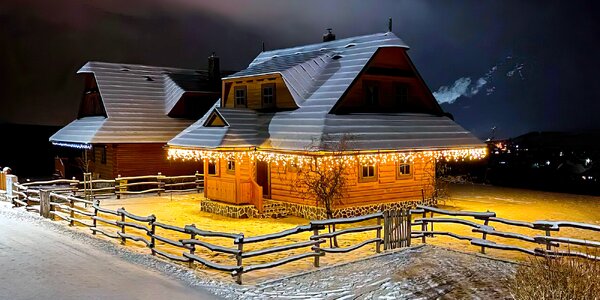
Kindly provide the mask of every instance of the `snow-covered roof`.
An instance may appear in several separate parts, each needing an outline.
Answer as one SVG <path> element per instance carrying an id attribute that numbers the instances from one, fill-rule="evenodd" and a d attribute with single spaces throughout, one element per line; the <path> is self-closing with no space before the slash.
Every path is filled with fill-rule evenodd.
<path id="1" fill-rule="evenodd" d="M 326 135 L 334 139 L 345 134 L 350 134 L 353 140 L 349 146 L 357 150 L 383 150 L 448 148 L 482 146 L 481 141 L 446 116 L 408 113 L 372 113 L 335 115 L 330 112 L 379 49 L 389 47 L 409 48 L 406 44 L 391 32 L 386 32 L 291 48 L 263 52 L 251 62 L 248 68 L 223 79 L 225 80 L 274 73 L 280 74 L 298 106 L 298 110 L 264 113 L 246 109 L 235 109 L 213 108 L 221 113 L 229 126 L 217 128 L 205 127 L 203 120 L 196 122 L 169 142 L 169 146 L 194 148 L 245 147 L 251 146 L 283 150 L 304 150 L 325 145 L 315 145 L 315 141 L 322 141 Z M 211 114 L 209 110 L 204 118 Z"/>
<path id="2" fill-rule="evenodd" d="M 165 143 L 191 124 L 192 120 L 174 118 L 167 116 L 169 112 L 181 98 L 184 92 L 205 91 L 209 88 L 205 83 L 208 79 L 207 72 L 185 69 L 138 65 L 97 62 L 87 62 L 77 73 L 94 75 L 107 117 L 97 116 L 79 118 L 62 128 L 49 139 L 53 142 L 90 143 Z"/>

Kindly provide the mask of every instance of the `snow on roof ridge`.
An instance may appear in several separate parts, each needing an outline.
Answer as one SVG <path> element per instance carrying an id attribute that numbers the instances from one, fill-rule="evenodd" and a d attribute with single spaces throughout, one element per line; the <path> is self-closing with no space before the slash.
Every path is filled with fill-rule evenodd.
<path id="1" fill-rule="evenodd" d="M 261 52 L 260 55 L 268 54 L 272 52 L 297 49 L 314 46 L 322 44 L 324 45 L 328 44 L 330 45 L 333 43 L 340 43 L 345 41 L 350 42 L 355 42 L 351 40 L 375 36 L 379 35 L 384 36 L 389 35 L 390 33 L 395 36 L 393 33 L 389 32 L 382 32 L 378 33 L 375 33 L 357 36 L 354 36 L 341 39 L 337 39 L 332 41 L 325 42 L 321 42 L 309 44 L 300 45 L 284 48 L 274 49 L 266 51 Z"/>

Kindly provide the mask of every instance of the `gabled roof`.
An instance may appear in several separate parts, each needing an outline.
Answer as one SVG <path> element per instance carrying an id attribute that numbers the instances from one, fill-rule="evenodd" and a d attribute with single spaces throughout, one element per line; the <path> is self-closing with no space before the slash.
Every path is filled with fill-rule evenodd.
<path id="1" fill-rule="evenodd" d="M 259 114 L 255 111 L 247 109 L 231 109 L 219 107 L 219 100 L 206 115 L 175 137 L 169 142 L 186 147 L 195 147 L 199 144 L 206 145 L 207 148 L 226 147 L 237 147 L 241 148 L 248 147 L 253 147 L 262 143 L 266 140 L 267 127 L 266 129 L 264 119 L 268 118 L 269 114 L 260 114 L 261 118 L 259 120 Z M 206 121 L 215 113 L 225 120 L 226 126 L 207 126 Z"/>
<path id="2" fill-rule="evenodd" d="M 208 77 L 205 72 L 185 69 L 126 64 L 95 62 L 87 62 L 77 73 L 93 74 L 108 118 L 98 117 L 84 117 L 72 122 L 60 130 L 49 139 L 53 142 L 91 143 L 165 143 L 192 123 L 194 121 L 189 120 L 172 118 L 166 115 L 177 102 L 185 92 L 198 90 L 205 88 L 201 83 L 191 84 L 196 80 L 200 81 Z"/>
<path id="3" fill-rule="evenodd" d="M 263 52 L 258 55 L 250 64 L 248 68 L 224 78 L 223 80 L 252 76 L 277 73 L 281 74 L 299 108 L 305 105 L 326 105 L 330 107 L 336 102 L 373 55 L 381 47 L 396 47 L 409 48 L 405 43 L 391 32 L 386 32 L 309 45 Z"/>
<path id="4" fill-rule="evenodd" d="M 392 33 L 387 32 L 298 47 L 263 52 L 244 70 L 223 79 L 225 80 L 267 74 L 280 73 L 299 108 L 295 110 L 272 113 L 262 113 L 247 109 L 228 109 L 216 108 L 230 125 L 218 130 L 204 127 L 202 122 L 196 122 L 169 142 L 169 146 L 194 148 L 245 147 L 251 146 L 267 149 L 302 151 L 309 149 L 328 149 L 322 145 L 315 145 L 315 141 L 321 141 L 325 135 L 335 138 L 345 134 L 350 134 L 352 138 L 348 150 L 413 150 L 481 146 L 481 141 L 448 117 L 428 114 L 395 113 L 385 114 L 381 113 L 336 115 L 329 113 L 379 49 L 387 47 L 409 47 Z"/>

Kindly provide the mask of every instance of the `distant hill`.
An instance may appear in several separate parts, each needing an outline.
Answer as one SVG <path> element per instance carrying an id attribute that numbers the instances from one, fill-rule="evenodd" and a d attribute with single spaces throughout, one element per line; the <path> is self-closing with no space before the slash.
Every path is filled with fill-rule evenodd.
<path id="1" fill-rule="evenodd" d="M 54 164 L 53 159 L 56 154 L 51 144 L 48 140 L 50 136 L 61 128 L 56 126 L 9 124 L 5 123 L 0 125 L 0 166 L 3 168 L 8 166 L 12 169 L 14 174 L 20 177 L 50 177 L 54 170 Z"/>

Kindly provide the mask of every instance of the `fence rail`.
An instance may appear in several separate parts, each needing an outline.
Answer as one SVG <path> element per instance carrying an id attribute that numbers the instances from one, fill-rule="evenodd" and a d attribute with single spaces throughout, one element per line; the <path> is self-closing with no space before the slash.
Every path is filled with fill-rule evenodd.
<path id="1" fill-rule="evenodd" d="M 411 226 L 421 226 L 421 230 L 412 231 L 412 238 L 422 238 L 424 243 L 427 237 L 434 237 L 438 235 L 445 235 L 456 239 L 469 241 L 473 245 L 481 247 L 481 253 L 485 253 L 487 248 L 509 251 L 515 251 L 536 256 L 574 256 L 592 259 L 600 260 L 600 256 L 597 256 L 570 250 L 566 251 L 561 251 L 557 249 L 561 244 L 582 246 L 593 248 L 600 248 L 600 242 L 564 237 L 552 236 L 550 232 L 559 232 L 561 228 L 572 228 L 589 231 L 600 232 L 600 226 L 598 225 L 567 221 L 540 221 L 528 222 L 498 218 L 494 212 L 461 212 L 445 210 L 426 206 L 417 206 L 417 209 L 411 210 L 411 214 L 420 214 L 421 218 L 416 218 Z M 434 224 L 451 223 L 472 227 L 471 232 L 482 234 L 476 237 L 464 235 L 449 231 L 434 231 Z M 544 235 L 537 235 L 530 236 L 518 233 L 497 230 L 489 224 L 494 222 L 516 227 L 522 227 L 543 232 Z M 511 240 L 517 240 L 543 246 L 530 249 L 521 246 L 499 243 L 488 240 L 488 236 L 496 236 Z M 434 217 L 434 214 L 453 217 L 471 217 L 484 223 L 479 223 L 470 220 L 444 217 Z M 426 217 L 428 212 L 430 216 Z"/>
<path id="2" fill-rule="evenodd" d="M 42 181 L 36 181 L 20 183 L 15 183 L 14 185 L 18 191 L 43 189 L 44 190 L 52 191 L 58 194 L 70 194 L 73 196 L 79 196 L 89 200 L 95 199 L 100 197 L 113 196 L 120 198 L 126 195 L 134 195 L 152 193 L 156 193 L 160 195 L 164 193 L 200 191 L 203 189 L 203 175 L 198 172 L 192 175 L 166 176 L 159 173 L 155 175 L 134 176 L 124 177 L 119 176 L 114 179 L 91 179 L 91 174 L 88 173 L 84 174 L 84 180 L 70 179 L 62 179 Z"/>

